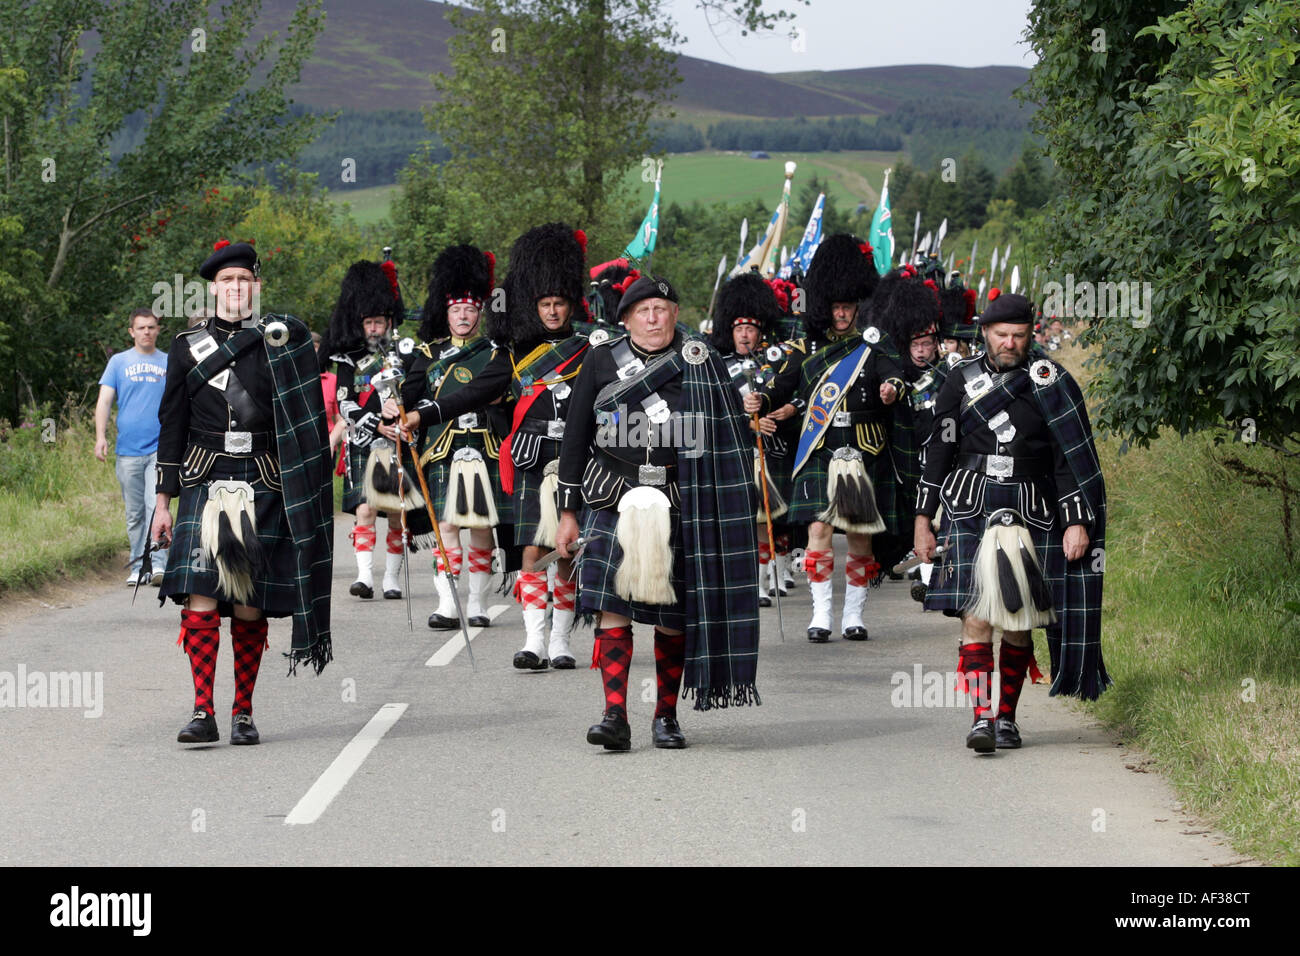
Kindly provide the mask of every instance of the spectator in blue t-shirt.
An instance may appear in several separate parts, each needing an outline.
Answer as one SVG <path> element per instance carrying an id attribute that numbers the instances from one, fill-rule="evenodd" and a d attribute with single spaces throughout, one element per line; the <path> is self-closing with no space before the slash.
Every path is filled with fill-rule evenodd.
<path id="1" fill-rule="evenodd" d="M 161 327 L 151 309 L 143 308 L 131 312 L 129 332 L 135 348 L 112 355 L 100 380 L 100 390 L 95 414 L 96 440 L 94 454 L 101 462 L 107 458 L 107 422 L 115 398 L 118 406 L 115 470 L 122 489 L 131 553 L 128 586 L 136 583 L 144 556 L 155 499 L 155 468 L 159 431 L 159 408 L 165 385 L 168 355 L 154 347 Z M 166 551 L 159 551 L 152 557 L 152 580 L 143 583 L 160 584 L 167 560 Z"/>

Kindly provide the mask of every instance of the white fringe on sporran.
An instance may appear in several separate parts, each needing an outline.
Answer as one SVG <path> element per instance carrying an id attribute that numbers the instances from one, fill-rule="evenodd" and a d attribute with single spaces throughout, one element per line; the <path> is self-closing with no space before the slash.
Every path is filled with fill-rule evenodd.
<path id="1" fill-rule="evenodd" d="M 204 557 L 211 561 L 217 570 L 219 587 L 235 604 L 247 604 L 253 595 L 253 577 L 264 573 L 265 556 L 256 532 L 256 519 L 253 488 L 248 482 L 235 480 L 212 481 L 208 487 L 208 499 L 200 517 L 200 546 Z"/>
<path id="2" fill-rule="evenodd" d="M 877 509 L 873 484 L 861 458 L 833 457 L 828 467 L 828 507 L 817 519 L 832 525 L 842 531 L 860 534 L 875 534 L 885 531 L 886 526 Z"/>
<path id="3" fill-rule="evenodd" d="M 404 497 L 407 510 L 424 508 L 424 501 L 415 482 L 403 470 L 398 468 L 394 446 L 376 444 L 369 453 L 364 471 L 363 490 L 367 504 L 386 513 L 402 511 Z M 399 485 L 403 494 L 398 495 Z"/>
<path id="4" fill-rule="evenodd" d="M 1055 623 L 1056 615 L 1051 605 L 1050 591 L 1043 577 L 1032 539 L 1024 526 L 1016 524 L 994 524 L 985 531 L 974 559 L 972 593 L 965 612 L 998 628 L 1011 631 L 1025 631 Z"/>
<path id="5" fill-rule="evenodd" d="M 447 491 L 442 519 L 461 528 L 491 528 L 496 526 L 499 520 L 488 470 L 482 456 L 466 457 L 454 457 L 449 471 Z"/>
<path id="6" fill-rule="evenodd" d="M 640 486 L 626 492 L 618 506 L 619 515 L 616 527 L 616 538 L 623 551 L 623 559 L 616 572 L 614 584 L 616 593 L 625 600 L 649 604 L 674 604 L 676 597 L 671 581 L 673 554 L 670 542 L 671 534 L 670 501 L 664 493 L 652 487 Z"/>
<path id="7" fill-rule="evenodd" d="M 558 489 L 558 473 L 553 472 L 545 474 L 540 487 L 540 519 L 532 543 L 537 546 L 553 549 L 556 547 L 556 537 L 558 530 L 558 513 L 556 507 L 556 497 Z"/>
<path id="8" fill-rule="evenodd" d="M 771 517 L 774 521 L 786 513 L 788 507 L 772 480 L 770 468 L 767 472 L 768 504 L 770 508 Z M 758 502 L 757 519 L 760 524 L 766 523 L 766 516 L 763 509 L 763 487 L 762 480 L 763 466 L 760 462 L 758 448 L 754 450 L 754 483 L 759 495 Z"/>

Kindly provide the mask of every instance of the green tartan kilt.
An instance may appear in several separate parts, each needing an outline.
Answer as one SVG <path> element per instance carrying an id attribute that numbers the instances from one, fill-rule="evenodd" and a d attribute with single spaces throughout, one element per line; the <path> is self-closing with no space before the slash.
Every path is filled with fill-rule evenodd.
<path id="1" fill-rule="evenodd" d="M 830 463 L 834 449 L 825 446 L 813 453 L 793 481 L 793 496 L 788 500 L 790 507 L 784 520 L 791 525 L 807 525 L 814 521 L 829 507 L 828 486 Z M 875 456 L 863 452 L 864 464 L 873 483 L 878 510 L 889 534 L 899 534 L 901 525 L 897 499 L 896 482 L 888 446 Z"/>
<path id="2" fill-rule="evenodd" d="M 541 469 L 529 470 L 516 468 L 514 475 L 514 490 L 512 498 L 513 515 L 515 519 L 514 530 L 514 541 L 517 546 L 525 547 L 533 546 L 533 540 L 541 519 L 541 487 L 544 477 Z"/>
<path id="3" fill-rule="evenodd" d="M 343 477 L 343 488 L 342 511 L 355 515 L 358 505 L 365 503 L 364 490 L 364 479 L 365 467 L 373 446 L 358 447 L 349 443 L 345 455 L 346 468 Z M 410 446 L 404 445 L 402 450 L 403 464 L 410 481 L 418 486 L 418 482 L 408 453 Z M 376 513 L 380 516 L 388 515 L 386 511 L 381 510 Z"/>
<path id="4" fill-rule="evenodd" d="M 578 579 L 577 609 L 581 613 L 595 613 L 602 610 L 627 617 L 634 621 L 676 630 L 684 630 L 684 570 L 685 564 L 680 532 L 680 513 L 676 508 L 671 512 L 673 561 L 671 580 L 678 600 L 672 605 L 656 605 L 625 601 L 615 590 L 615 576 L 624 552 L 615 537 L 618 515 L 616 508 L 598 509 L 588 508 L 582 513 L 581 536 L 595 536 L 579 554 L 576 574 Z"/>
<path id="5" fill-rule="evenodd" d="M 261 609 L 269 617 L 289 617 L 296 609 L 298 600 L 294 582 L 296 571 L 295 550 L 288 524 L 280 489 L 270 487 L 263 479 L 254 458 L 235 458 L 220 454 L 203 484 L 181 489 L 166 573 L 159 592 L 160 603 L 168 597 L 182 605 L 190 594 L 216 598 L 221 615 L 230 616 L 234 605 L 218 585 L 218 574 L 214 563 L 203 555 L 200 545 L 201 514 L 208 499 L 208 485 L 212 480 L 229 479 L 247 481 L 253 488 L 257 536 L 267 557 L 266 573 L 253 579 L 253 595 L 247 605 Z"/>
<path id="6" fill-rule="evenodd" d="M 512 524 L 513 510 L 510 497 L 506 496 L 501 487 L 498 461 L 486 455 L 482 439 L 472 434 L 460 434 L 453 440 L 451 448 L 443 459 L 425 463 L 425 475 L 435 512 L 440 521 L 445 520 L 444 511 L 453 456 L 462 447 L 473 447 L 484 455 L 486 469 L 488 473 L 495 505 L 500 525 Z"/>
<path id="7" fill-rule="evenodd" d="M 990 514 L 1001 508 L 1012 508 L 1023 515 L 1027 509 L 1025 498 L 1027 482 L 987 479 L 984 485 L 983 504 L 971 515 L 953 519 L 949 513 L 949 502 L 942 496 L 944 511 L 941 527 L 936 535 L 938 543 L 947 549 L 936 562 L 924 603 L 925 610 L 939 610 L 950 616 L 958 616 L 970 600 L 973 588 L 973 563 Z M 1054 595 L 1061 593 L 1066 564 L 1062 544 L 1062 531 L 1054 526 L 1046 530 L 1026 522 L 1026 527 L 1033 542 L 1045 580 Z M 1039 494 L 1050 494 L 1047 499 L 1054 513 L 1055 496 L 1039 485 Z"/>

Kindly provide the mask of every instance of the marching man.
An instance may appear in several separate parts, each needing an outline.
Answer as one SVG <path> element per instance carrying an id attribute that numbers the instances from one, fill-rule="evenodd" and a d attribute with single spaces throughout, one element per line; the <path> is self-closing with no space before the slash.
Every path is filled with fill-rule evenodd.
<path id="1" fill-rule="evenodd" d="M 303 661 L 319 673 L 332 658 L 329 615 L 332 565 L 332 480 L 318 364 L 309 329 L 293 316 L 257 315 L 260 266 L 253 244 L 222 241 L 199 269 L 216 296 L 216 313 L 176 336 L 169 355 L 166 388 L 161 405 L 156 510 L 150 541 L 171 541 L 171 557 L 159 596 L 182 605 L 180 643 L 190 657 L 195 693 L 193 716 L 177 737 L 181 743 L 210 743 L 220 739 L 214 715 L 213 688 L 221 618 L 230 617 L 236 683 L 230 743 L 257 744 L 261 738 L 252 718 L 252 697 L 268 632 L 267 617 L 293 617 L 290 671 Z M 168 505 L 176 494 L 180 499 L 174 533 Z"/>
<path id="2" fill-rule="evenodd" d="M 658 698 L 651 730 L 655 748 L 678 749 L 686 745 L 675 711 L 682 681 L 697 710 L 760 703 L 755 685 L 758 637 L 755 520 L 757 502 L 752 475 L 752 431 L 720 357 L 702 340 L 676 331 L 677 295 L 667 281 L 643 275 L 624 291 L 617 311 L 628 332 L 592 348 L 577 379 L 558 467 L 561 514 L 556 547 L 567 553 L 581 536 L 584 546 L 578 559 L 579 609 L 598 615 L 593 664 L 601 669 L 605 700 L 603 719 L 587 731 L 587 742 L 620 752 L 631 748 L 626 695 L 633 647 L 632 621 L 653 625 Z"/>
<path id="3" fill-rule="evenodd" d="M 1053 677 L 1050 693 L 1096 699 L 1111 682 L 1101 655 L 1100 622 L 1106 505 L 1105 488 L 1082 395 L 1070 374 L 1039 351 L 1031 352 L 1032 306 L 1022 295 L 1000 295 L 980 317 L 986 353 L 955 365 L 939 393 L 915 510 L 915 552 L 923 560 L 933 560 L 937 544 L 930 522 L 942 502 L 944 549 L 924 605 L 962 619 L 958 670 L 975 699 L 974 722 L 965 744 L 978 753 L 1022 746 L 1015 713 L 1026 673 L 1035 673 L 1031 629 L 1046 627 Z M 999 700 L 996 713 L 992 710 L 993 630 L 1002 630 L 999 658 Z"/>

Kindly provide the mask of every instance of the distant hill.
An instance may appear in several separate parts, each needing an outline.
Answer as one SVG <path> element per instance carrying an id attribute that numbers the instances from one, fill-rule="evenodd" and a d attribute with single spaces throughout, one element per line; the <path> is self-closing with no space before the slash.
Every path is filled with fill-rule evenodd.
<path id="1" fill-rule="evenodd" d="M 684 56 L 676 64 L 683 80 L 673 105 L 680 113 L 768 117 L 877 115 L 889 113 L 908 100 L 934 96 L 1001 105 L 1009 103 L 1010 92 L 1026 80 L 1029 71 L 1013 67 L 962 68 L 943 66 L 898 66 L 835 71 L 765 74 Z M 416 109 L 435 98 L 429 75 L 448 69 L 447 40 L 454 31 L 445 18 L 446 4 L 424 0 L 325 0 L 326 24 L 294 95 L 300 103 L 323 109 Z M 264 0 L 257 36 L 287 28 L 296 0 Z"/>

